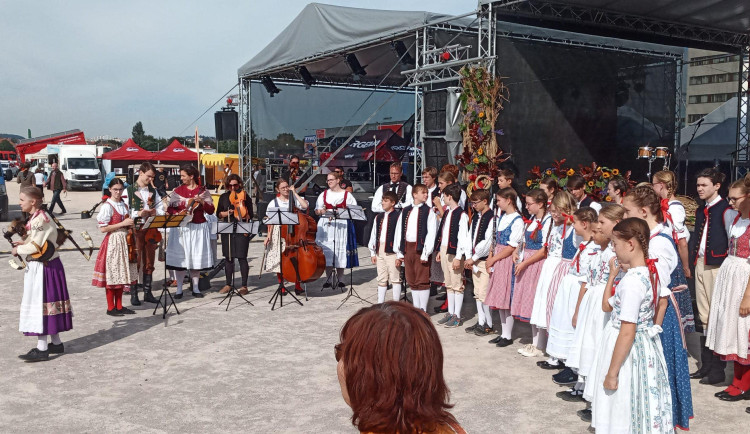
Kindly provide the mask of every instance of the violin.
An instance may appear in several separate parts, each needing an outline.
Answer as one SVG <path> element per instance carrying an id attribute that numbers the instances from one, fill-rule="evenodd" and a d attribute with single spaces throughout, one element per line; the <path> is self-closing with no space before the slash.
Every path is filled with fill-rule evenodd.
<path id="1" fill-rule="evenodd" d="M 181 210 L 178 214 L 183 215 L 192 215 L 197 208 L 203 204 L 196 201 L 202 194 L 202 193 L 206 191 L 205 187 L 200 186 L 197 194 L 192 198 L 188 202 L 185 209 Z"/>
<path id="2" fill-rule="evenodd" d="M 128 259 L 129 263 L 136 263 L 138 254 L 135 230 L 135 225 L 128 229 L 128 232 L 126 236 L 126 243 L 128 247 Z M 129 215 L 125 215 L 124 218 L 129 218 Z"/>
<path id="3" fill-rule="evenodd" d="M 233 209 L 233 213 L 236 220 L 240 221 L 247 220 L 249 215 L 249 212 L 245 202 L 247 198 L 247 193 L 243 190 L 238 192 L 232 191 L 229 195 L 229 200 L 232 205 Z"/>

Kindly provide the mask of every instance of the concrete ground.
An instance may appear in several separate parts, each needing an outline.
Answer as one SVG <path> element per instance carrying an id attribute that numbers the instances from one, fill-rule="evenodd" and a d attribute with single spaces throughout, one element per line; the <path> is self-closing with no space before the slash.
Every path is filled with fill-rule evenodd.
<path id="1" fill-rule="evenodd" d="M 349 410 L 341 398 L 333 352 L 340 328 L 349 317 L 366 303 L 353 299 L 337 310 L 345 295 L 338 291 L 321 291 L 322 281 L 309 285 L 309 300 L 299 307 L 286 296 L 284 308 L 271 311 L 268 301 L 275 289 L 274 278 L 266 272 L 258 279 L 263 244 L 253 241 L 250 251 L 250 306 L 233 301 L 228 311 L 217 303 L 223 298 L 216 292 L 223 284 L 223 277 L 214 278 L 212 288 L 202 300 L 187 296 L 177 302 L 181 314 L 170 313 L 166 320 L 152 313 L 153 305 L 140 306 L 136 315 L 115 318 L 105 315 L 106 305 L 103 290 L 91 287 L 91 276 L 95 258 L 88 262 L 77 252 L 62 253 L 74 314 L 74 329 L 61 335 L 67 352 L 44 363 L 26 364 L 16 357 L 34 347 L 37 340 L 17 332 L 23 273 L 4 266 L 0 308 L 0 432 L 353 432 Z M 551 382 L 551 372 L 540 370 L 532 360 L 520 356 L 516 351 L 530 335 L 528 326 L 517 326 L 515 344 L 503 349 L 487 344 L 488 339 L 466 334 L 463 329 L 437 328 L 444 344 L 446 377 L 456 418 L 470 433 L 584 433 L 589 426 L 575 415 L 584 404 L 563 402 L 554 394 L 564 389 Z M 747 430 L 750 417 L 745 411 L 750 402 L 724 403 L 712 396 L 722 388 L 692 382 L 695 416 L 690 429 L 695 432 L 729 433 Z M 98 245 L 102 238 L 93 219 L 80 220 L 79 212 L 90 207 L 101 196 L 96 192 L 71 192 L 63 199 L 69 212 L 60 221 L 77 234 L 86 228 Z M 368 301 L 376 300 L 375 273 L 364 248 L 360 248 L 360 267 L 353 271 L 354 288 Z M 474 302 L 468 296 L 464 308 L 467 326 L 476 322 Z M 10 204 L 17 204 L 17 184 L 9 183 Z M 163 263 L 158 263 L 155 276 L 163 276 Z M 697 338 L 690 340 L 693 351 Z"/>

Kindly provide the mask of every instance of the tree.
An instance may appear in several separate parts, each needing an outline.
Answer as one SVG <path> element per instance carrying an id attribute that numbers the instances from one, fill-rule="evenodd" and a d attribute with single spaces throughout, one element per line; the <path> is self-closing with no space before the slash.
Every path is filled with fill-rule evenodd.
<path id="1" fill-rule="evenodd" d="M 143 141 L 145 137 L 145 132 L 141 121 L 138 121 L 134 126 L 132 130 L 132 138 L 135 143 L 142 146 L 143 145 Z"/>
<path id="2" fill-rule="evenodd" d="M 15 150 L 16 150 L 14 146 L 10 141 L 6 140 L 2 140 L 1 142 L 0 140 L 0 151 L 11 151 L 15 152 Z"/>

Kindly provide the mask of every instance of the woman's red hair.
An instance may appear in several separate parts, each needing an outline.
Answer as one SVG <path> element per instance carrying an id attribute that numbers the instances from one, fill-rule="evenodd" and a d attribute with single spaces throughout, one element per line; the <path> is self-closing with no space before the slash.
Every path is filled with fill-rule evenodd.
<path id="1" fill-rule="evenodd" d="M 346 385 L 353 413 L 351 422 L 362 432 L 386 432 L 413 433 L 437 431 L 448 426 L 457 426 L 456 420 L 447 410 L 453 407 L 449 403 L 449 392 L 443 377 L 443 358 L 442 347 L 435 327 L 423 312 L 405 303 L 389 302 L 363 308 L 348 320 L 341 330 L 339 349 L 343 363 Z"/>

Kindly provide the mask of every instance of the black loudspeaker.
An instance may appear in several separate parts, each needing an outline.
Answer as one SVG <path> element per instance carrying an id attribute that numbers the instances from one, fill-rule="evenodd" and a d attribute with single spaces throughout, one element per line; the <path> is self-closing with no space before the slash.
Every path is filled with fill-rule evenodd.
<path id="1" fill-rule="evenodd" d="M 438 91 L 425 92 L 423 99 L 424 113 L 424 130 L 425 136 L 444 136 L 446 132 L 446 114 L 447 90 L 436 90 Z"/>
<path id="2" fill-rule="evenodd" d="M 449 164 L 449 159 L 447 154 L 448 150 L 447 143 L 443 138 L 425 138 L 423 142 L 424 144 L 424 154 L 425 160 L 424 165 L 425 167 L 429 166 L 436 167 L 439 171 L 445 164 Z"/>
<path id="3" fill-rule="evenodd" d="M 234 109 L 228 110 L 225 109 L 221 111 L 215 112 L 214 116 L 215 122 L 215 133 L 217 141 L 228 140 L 238 140 L 238 114 Z"/>

